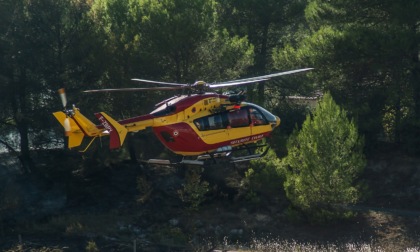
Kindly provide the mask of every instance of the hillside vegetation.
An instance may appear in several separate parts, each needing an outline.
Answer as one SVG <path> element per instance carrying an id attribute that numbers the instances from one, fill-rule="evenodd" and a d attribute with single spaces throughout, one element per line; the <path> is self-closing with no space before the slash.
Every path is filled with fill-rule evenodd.
<path id="1" fill-rule="evenodd" d="M 265 250 L 297 249 L 350 251 L 419 249 L 420 144 L 420 1 L 411 0 L 351 1 L 228 0 L 2 0 L 0 4 L 0 148 L 0 248 L 7 251 L 113 251 L 132 250 L 133 246 L 143 250 L 186 250 L 207 251 L 212 249 Z M 137 161 L 172 156 L 152 134 L 150 130 L 129 135 L 125 145 L 118 151 L 108 151 L 106 140 L 96 141 L 86 153 L 65 149 L 62 128 L 51 113 L 63 109 L 56 90 L 66 87 L 69 104 L 74 104 L 93 121 L 93 112 L 103 111 L 118 119 L 149 113 L 157 103 L 178 93 L 165 91 L 100 94 L 84 94 L 86 89 L 136 87 L 131 78 L 138 78 L 181 83 L 225 81 L 313 66 L 313 71 L 246 86 L 247 100 L 262 106 L 282 118 L 282 123 L 269 140 L 271 150 L 264 159 L 235 166 L 223 160 L 203 167 L 185 166 L 152 166 Z M 325 94 L 316 108 L 293 101 L 290 97 L 312 97 Z"/>

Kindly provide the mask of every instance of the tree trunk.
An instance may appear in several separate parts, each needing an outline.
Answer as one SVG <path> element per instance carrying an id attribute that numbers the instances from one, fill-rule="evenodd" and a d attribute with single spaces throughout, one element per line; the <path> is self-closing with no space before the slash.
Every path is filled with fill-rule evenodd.
<path id="1" fill-rule="evenodd" d="M 137 163 L 138 162 L 136 152 L 136 148 L 135 143 L 133 139 L 134 138 L 133 134 L 130 134 L 128 137 L 127 141 L 129 153 L 131 162 L 133 163 Z"/>
<path id="2" fill-rule="evenodd" d="M 16 123 L 16 127 L 20 137 L 20 154 L 19 158 L 22 164 L 23 172 L 30 173 L 33 167 L 33 163 L 30 155 L 28 130 L 29 128 L 27 121 L 28 111 L 26 86 L 26 77 L 23 70 L 19 81 L 14 82 L 15 94 L 11 99 L 13 109 L 14 119 Z"/>
<path id="3" fill-rule="evenodd" d="M 17 126 L 20 137 L 20 146 L 21 150 L 19 158 L 21 162 L 23 167 L 23 171 L 26 173 L 30 173 L 33 167 L 33 163 L 30 154 L 29 143 L 28 130 L 28 126 L 26 122 L 19 122 L 21 123 L 17 123 Z"/>
<path id="4" fill-rule="evenodd" d="M 420 118 L 420 58 L 420 49 L 416 50 L 418 51 L 413 52 L 413 57 L 412 55 L 414 65 L 412 70 L 411 71 L 411 82 L 413 86 L 413 93 L 415 114 L 415 118 Z"/>

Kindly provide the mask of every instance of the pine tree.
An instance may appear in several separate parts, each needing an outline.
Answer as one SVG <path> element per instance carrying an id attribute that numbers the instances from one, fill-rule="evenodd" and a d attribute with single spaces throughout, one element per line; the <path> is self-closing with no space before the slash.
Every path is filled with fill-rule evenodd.
<path id="1" fill-rule="evenodd" d="M 303 212 L 311 222 L 322 223 L 351 216 L 351 212 L 342 207 L 356 202 L 361 198 L 361 184 L 355 181 L 363 170 L 366 162 L 363 152 L 363 140 L 359 135 L 355 123 L 347 118 L 347 112 L 341 109 L 334 101 L 331 95 L 327 92 L 317 106 L 312 117 L 308 115 L 300 131 L 295 131 L 288 141 L 288 155 L 286 159 L 287 164 L 285 187 L 286 194 L 293 206 Z"/>

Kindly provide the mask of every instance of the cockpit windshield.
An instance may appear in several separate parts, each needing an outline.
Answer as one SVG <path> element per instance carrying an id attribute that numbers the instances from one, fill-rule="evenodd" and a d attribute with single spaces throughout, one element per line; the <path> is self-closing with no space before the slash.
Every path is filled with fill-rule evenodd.
<path id="1" fill-rule="evenodd" d="M 257 109 L 261 114 L 262 112 L 262 114 L 268 122 L 276 122 L 276 116 L 275 116 L 271 113 L 265 109 L 255 104 L 250 104 L 249 102 L 249 106 L 252 108 L 253 108 Z"/>

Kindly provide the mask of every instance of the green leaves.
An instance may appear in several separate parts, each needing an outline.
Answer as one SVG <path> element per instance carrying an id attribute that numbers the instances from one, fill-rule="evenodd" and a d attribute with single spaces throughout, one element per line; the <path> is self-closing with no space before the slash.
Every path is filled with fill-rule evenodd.
<path id="1" fill-rule="evenodd" d="M 188 204 L 188 209 L 192 211 L 198 210 L 201 204 L 206 200 L 205 195 L 209 190 L 209 183 L 206 181 L 202 181 L 201 177 L 202 171 L 203 173 L 202 167 L 196 167 L 187 169 L 186 180 L 184 184 L 183 183 L 183 188 L 178 190 L 177 192 L 180 198 L 184 203 Z"/>
<path id="2" fill-rule="evenodd" d="M 253 64 L 254 48 L 252 44 L 250 44 L 246 37 L 230 36 L 226 30 L 221 31 L 214 31 L 211 35 L 211 37 L 201 43 L 196 52 L 198 56 L 198 64 L 193 66 L 193 72 L 197 74 L 197 78 L 215 81 L 219 81 L 233 79 L 240 77 L 248 67 Z"/>
<path id="3" fill-rule="evenodd" d="M 339 210 L 340 206 L 356 203 L 360 197 L 359 186 L 355 181 L 365 166 L 365 160 L 363 152 L 363 140 L 359 137 L 356 125 L 347 118 L 347 113 L 338 107 L 328 92 L 318 104 L 312 117 L 309 114 L 300 131 L 293 134 L 290 138 L 288 144 L 288 155 L 286 159 L 288 166 L 286 170 L 286 180 L 284 184 L 287 195 L 293 205 L 302 211 L 314 222 L 325 222 L 337 218 L 343 218 L 345 212 Z"/>
<path id="4" fill-rule="evenodd" d="M 380 1 L 375 0 L 371 1 L 353 0 L 348 1 L 338 0 L 328 1 L 310 0 L 305 9 L 306 23 L 302 24 L 300 32 L 305 35 L 298 37 L 297 42 L 291 41 L 286 45 L 276 49 L 273 56 L 275 67 L 281 67 L 285 65 L 300 65 L 308 62 L 317 69 L 312 75 L 314 81 L 324 90 L 329 90 L 334 96 L 339 104 L 346 108 L 358 120 L 361 131 L 370 139 L 369 143 L 375 143 L 379 134 L 383 133 L 385 126 L 389 135 L 389 128 L 382 123 L 384 117 L 390 117 L 389 112 L 391 107 L 395 121 L 389 138 L 398 143 L 402 142 L 402 137 L 406 132 L 402 125 L 417 125 L 415 117 L 419 118 L 420 110 L 420 61 L 418 55 L 420 51 L 420 36 L 419 23 L 420 1 L 394 1 L 390 0 Z M 407 117 L 408 113 L 414 116 L 411 118 Z"/>

